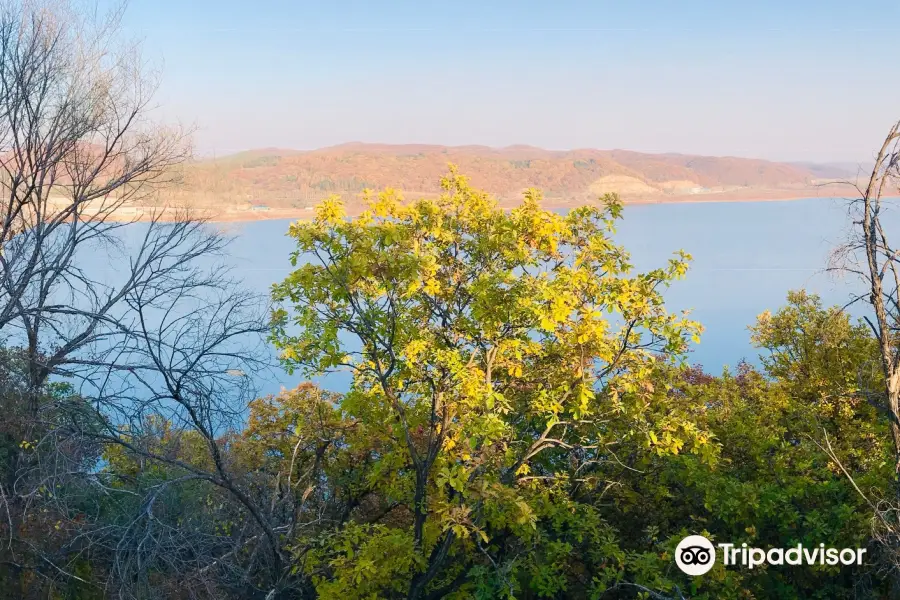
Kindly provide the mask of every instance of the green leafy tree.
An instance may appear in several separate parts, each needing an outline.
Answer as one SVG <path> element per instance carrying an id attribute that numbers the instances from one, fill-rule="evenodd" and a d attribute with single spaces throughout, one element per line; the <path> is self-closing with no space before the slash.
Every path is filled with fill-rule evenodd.
<path id="1" fill-rule="evenodd" d="M 778 382 L 793 403 L 803 408 L 810 423 L 809 434 L 823 443 L 826 433 L 845 466 L 858 473 L 877 468 L 884 459 L 884 439 L 888 432 L 885 428 L 886 421 L 876 408 L 881 398 L 870 398 L 867 391 L 884 387 L 878 343 L 864 322 L 854 323 L 840 307 L 823 307 L 819 296 L 801 291 L 791 291 L 787 297 L 787 305 L 775 313 L 764 312 L 751 330 L 753 344 L 767 352 L 761 358 L 766 374 Z"/>
<path id="2" fill-rule="evenodd" d="M 639 448 L 620 448 L 624 466 L 614 477 L 618 484 L 610 489 L 608 519 L 618 524 L 623 548 L 630 552 L 631 563 L 643 565 L 642 577 L 633 581 L 672 591 L 674 584 L 693 598 L 745 597 L 750 598 L 878 598 L 886 584 L 870 560 L 862 567 L 770 567 L 752 571 L 718 565 L 707 575 L 696 578 L 659 578 L 671 564 L 674 545 L 687 534 L 701 533 L 713 540 L 766 548 L 804 546 L 868 547 L 870 557 L 876 549 L 871 542 L 871 510 L 824 447 L 828 445 L 863 490 L 880 489 L 892 479 L 888 425 L 860 393 L 857 375 L 868 372 L 879 351 L 865 327 L 855 324 L 838 308 L 824 308 L 819 297 L 800 291 L 789 293 L 786 305 L 773 313 L 763 313 L 751 329 L 753 343 L 762 350 L 762 372 L 746 364 L 713 377 L 698 367 L 668 369 L 655 374 L 654 387 L 665 391 L 664 407 L 689 416 L 697 428 L 714 436 L 715 461 L 702 461 L 695 455 L 657 456 L 639 453 Z"/>

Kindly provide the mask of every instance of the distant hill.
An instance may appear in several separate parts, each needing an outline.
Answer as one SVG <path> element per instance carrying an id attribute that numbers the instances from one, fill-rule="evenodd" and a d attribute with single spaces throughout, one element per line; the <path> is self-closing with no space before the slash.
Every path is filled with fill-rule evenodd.
<path id="1" fill-rule="evenodd" d="M 874 164 L 864 163 L 838 162 L 830 163 L 818 163 L 796 162 L 790 164 L 809 170 L 818 177 L 822 178 L 845 179 L 855 179 L 861 175 L 869 174 Z"/>
<path id="2" fill-rule="evenodd" d="M 304 209 L 330 194 L 341 194 L 353 208 L 362 189 L 398 188 L 408 197 L 436 195 L 449 163 L 453 163 L 479 187 L 490 192 L 507 205 L 519 201 L 522 191 L 532 186 L 543 190 L 548 205 L 569 205 L 593 200 L 607 192 L 618 192 L 626 202 L 657 202 L 726 199 L 767 199 L 838 194 L 819 186 L 832 180 L 846 180 L 856 173 L 849 165 L 793 163 L 780 163 L 754 159 L 673 154 L 649 154 L 620 150 L 583 149 L 567 151 L 552 151 L 523 145 L 498 148 L 479 146 L 391 145 L 354 142 L 312 151 L 273 149 L 254 150 L 223 157 L 196 161 L 185 168 L 183 189 L 177 194 L 197 205 L 226 210 Z"/>

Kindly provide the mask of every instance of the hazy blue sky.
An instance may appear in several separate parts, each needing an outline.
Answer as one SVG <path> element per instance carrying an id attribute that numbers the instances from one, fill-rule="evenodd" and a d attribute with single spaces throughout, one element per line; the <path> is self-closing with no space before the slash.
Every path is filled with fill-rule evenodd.
<path id="1" fill-rule="evenodd" d="M 419 1 L 131 0 L 126 17 L 127 33 L 142 37 L 147 58 L 164 64 L 159 100 L 167 116 L 198 124 L 198 151 L 222 153 L 268 146 L 308 149 L 352 141 L 505 145 L 521 143 L 556 149 L 587 147 L 765 157 L 782 160 L 858 161 L 868 159 L 894 119 L 900 118 L 900 68 L 897 64 L 896 30 L 900 9 L 898 0 L 616 1 Z"/>

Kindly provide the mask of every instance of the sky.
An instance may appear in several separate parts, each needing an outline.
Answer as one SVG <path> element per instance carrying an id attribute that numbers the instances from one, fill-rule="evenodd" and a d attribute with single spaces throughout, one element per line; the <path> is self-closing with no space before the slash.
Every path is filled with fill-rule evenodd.
<path id="1" fill-rule="evenodd" d="M 517 0 L 397 1 L 183 0 L 130 0 L 123 24 L 126 35 L 141 39 L 145 58 L 162 72 L 157 98 L 159 118 L 195 125 L 197 153 L 219 155 L 260 147 L 311 149 L 349 142 L 509 145 L 526 144 L 556 150 L 587 148 L 741 156 L 793 161 L 860 162 L 869 160 L 893 121 L 900 119 L 900 66 L 896 61 L 896 28 L 900 11 L 898 0 L 615 1 Z"/>

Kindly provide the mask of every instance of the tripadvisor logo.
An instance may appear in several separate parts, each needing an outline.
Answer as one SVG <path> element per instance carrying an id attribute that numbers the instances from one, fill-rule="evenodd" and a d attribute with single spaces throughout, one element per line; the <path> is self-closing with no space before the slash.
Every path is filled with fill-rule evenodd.
<path id="1" fill-rule="evenodd" d="M 816 547 L 805 547 L 801 544 L 790 548 L 772 548 L 767 550 L 750 547 L 745 543 L 738 546 L 732 543 L 720 543 L 716 546 L 721 549 L 722 564 L 726 566 L 744 566 L 750 569 L 763 565 L 825 565 L 834 566 L 839 564 L 848 565 L 861 565 L 866 549 L 840 548 L 826 548 L 823 543 Z M 683 539 L 676 548 L 675 561 L 680 570 L 689 575 L 696 576 L 704 574 L 711 570 L 716 561 L 716 550 L 711 541 L 700 535 L 692 535 Z"/>
<path id="2" fill-rule="evenodd" d="M 716 555 L 714 546 L 707 538 L 697 535 L 691 535 L 683 539 L 676 548 L 675 555 L 676 565 L 685 573 L 692 576 L 698 576 L 706 573 L 714 566 Z"/>

